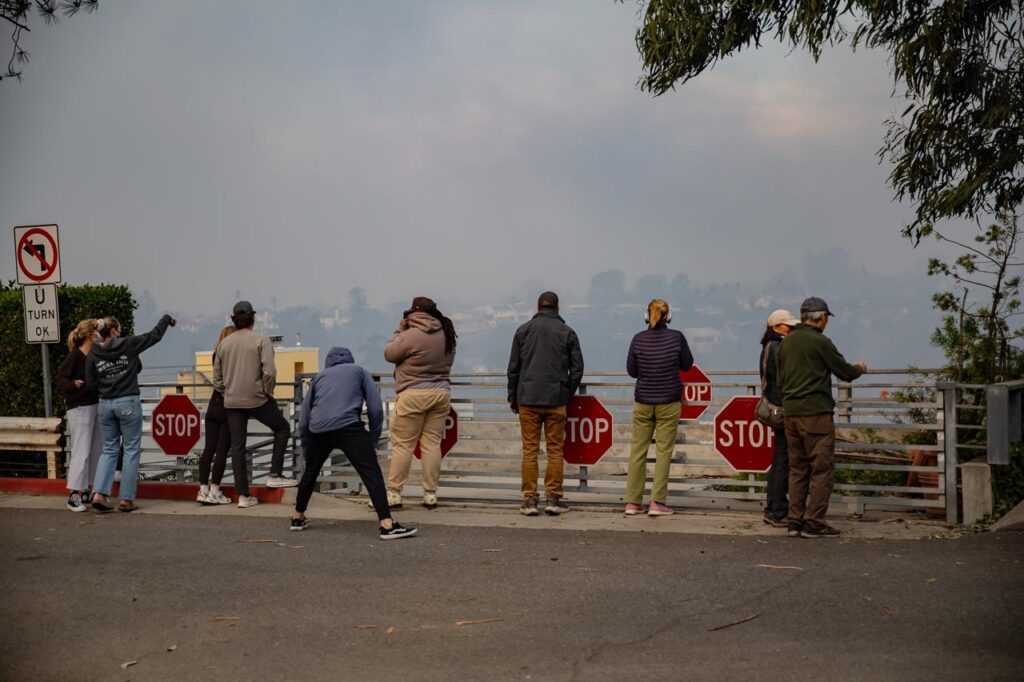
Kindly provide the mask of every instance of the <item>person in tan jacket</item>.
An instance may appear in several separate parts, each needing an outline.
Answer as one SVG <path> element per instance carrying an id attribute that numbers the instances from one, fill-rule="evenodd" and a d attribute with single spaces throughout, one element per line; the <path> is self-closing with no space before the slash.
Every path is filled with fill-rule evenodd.
<path id="1" fill-rule="evenodd" d="M 419 444 L 421 455 L 423 506 L 431 510 L 437 506 L 437 489 L 441 465 L 441 443 L 446 419 L 450 409 L 450 372 L 454 359 L 457 336 L 451 321 L 438 310 L 434 301 L 426 297 L 415 297 L 394 334 L 385 345 L 384 358 L 395 365 L 394 377 L 397 396 L 390 422 L 391 461 L 387 483 L 389 507 L 394 508 L 402 506 L 401 493 L 408 476 L 414 451 Z"/>

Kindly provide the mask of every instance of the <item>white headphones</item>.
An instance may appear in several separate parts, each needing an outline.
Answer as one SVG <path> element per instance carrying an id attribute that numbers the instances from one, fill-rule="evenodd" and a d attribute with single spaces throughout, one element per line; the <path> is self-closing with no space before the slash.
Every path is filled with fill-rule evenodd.
<path id="1" fill-rule="evenodd" d="M 644 320 L 645 324 L 650 324 L 650 318 L 649 305 L 645 307 Z M 667 316 L 663 319 L 667 323 L 671 323 L 672 319 L 672 309 L 670 304 L 669 309 Z"/>

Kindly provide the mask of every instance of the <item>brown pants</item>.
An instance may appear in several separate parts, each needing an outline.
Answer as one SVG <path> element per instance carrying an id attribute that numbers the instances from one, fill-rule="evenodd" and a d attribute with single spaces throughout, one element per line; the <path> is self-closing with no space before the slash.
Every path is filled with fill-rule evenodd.
<path id="1" fill-rule="evenodd" d="M 789 453 L 789 521 L 806 523 L 809 527 L 822 527 L 833 489 L 835 461 L 834 449 L 835 443 L 835 429 L 832 413 L 810 416 L 785 417 L 785 430 Z"/>
<path id="2" fill-rule="evenodd" d="M 545 477 L 545 490 L 549 498 L 563 498 L 563 477 L 564 465 L 563 452 L 566 418 L 566 406 L 544 407 L 534 407 L 521 405 L 519 411 L 523 451 L 521 488 L 524 499 L 534 499 L 538 498 L 537 489 L 539 447 L 542 427 L 545 434 L 547 463 Z"/>

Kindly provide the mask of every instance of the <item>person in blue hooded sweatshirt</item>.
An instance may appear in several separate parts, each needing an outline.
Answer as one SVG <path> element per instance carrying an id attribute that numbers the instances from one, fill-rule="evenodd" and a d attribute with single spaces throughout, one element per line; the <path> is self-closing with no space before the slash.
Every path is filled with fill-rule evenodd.
<path id="1" fill-rule="evenodd" d="M 376 448 L 383 428 L 383 408 L 380 394 L 369 372 L 355 364 L 352 353 L 345 347 L 333 347 L 326 356 L 325 369 L 314 377 L 304 398 L 299 427 L 306 462 L 304 472 L 298 485 L 296 505 L 291 521 L 291 531 L 302 531 L 309 525 L 305 513 L 321 469 L 334 449 L 340 449 L 348 459 L 367 488 L 380 522 L 379 535 L 384 540 L 415 536 L 417 529 L 403 527 L 391 518 L 383 476 L 377 458 Z M 367 411 L 369 431 L 361 419 L 364 403 Z"/>

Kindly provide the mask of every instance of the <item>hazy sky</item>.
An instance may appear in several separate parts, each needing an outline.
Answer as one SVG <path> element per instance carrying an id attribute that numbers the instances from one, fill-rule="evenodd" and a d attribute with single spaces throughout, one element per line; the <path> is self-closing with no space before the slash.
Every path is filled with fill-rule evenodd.
<path id="1" fill-rule="evenodd" d="M 34 29 L 25 39 L 32 58 L 22 83 L 0 82 L 0 226 L 57 221 L 61 228 L 65 280 L 72 282 L 120 281 L 153 293 L 161 307 L 212 312 L 228 304 L 236 289 L 255 301 L 344 303 L 351 286 L 364 286 L 375 305 L 425 292 L 437 298 L 477 299 L 517 290 L 529 278 L 565 290 L 583 290 L 592 273 L 617 267 L 629 275 L 686 272 L 697 282 L 734 281 L 803 261 L 807 253 L 839 246 L 872 272 L 895 273 L 918 267 L 923 256 L 898 235 L 909 208 L 895 204 L 875 155 L 887 113 L 903 107 L 889 98 L 891 85 L 883 55 L 844 49 L 827 52 L 820 63 L 773 46 L 729 61 L 673 93 L 654 99 L 636 88 L 640 67 L 634 43 L 638 6 L 593 0 L 573 2 L 135 2 L 103 0 L 97 13 Z M 0 277 L 14 277 L 11 232 L 1 240 Z"/>

